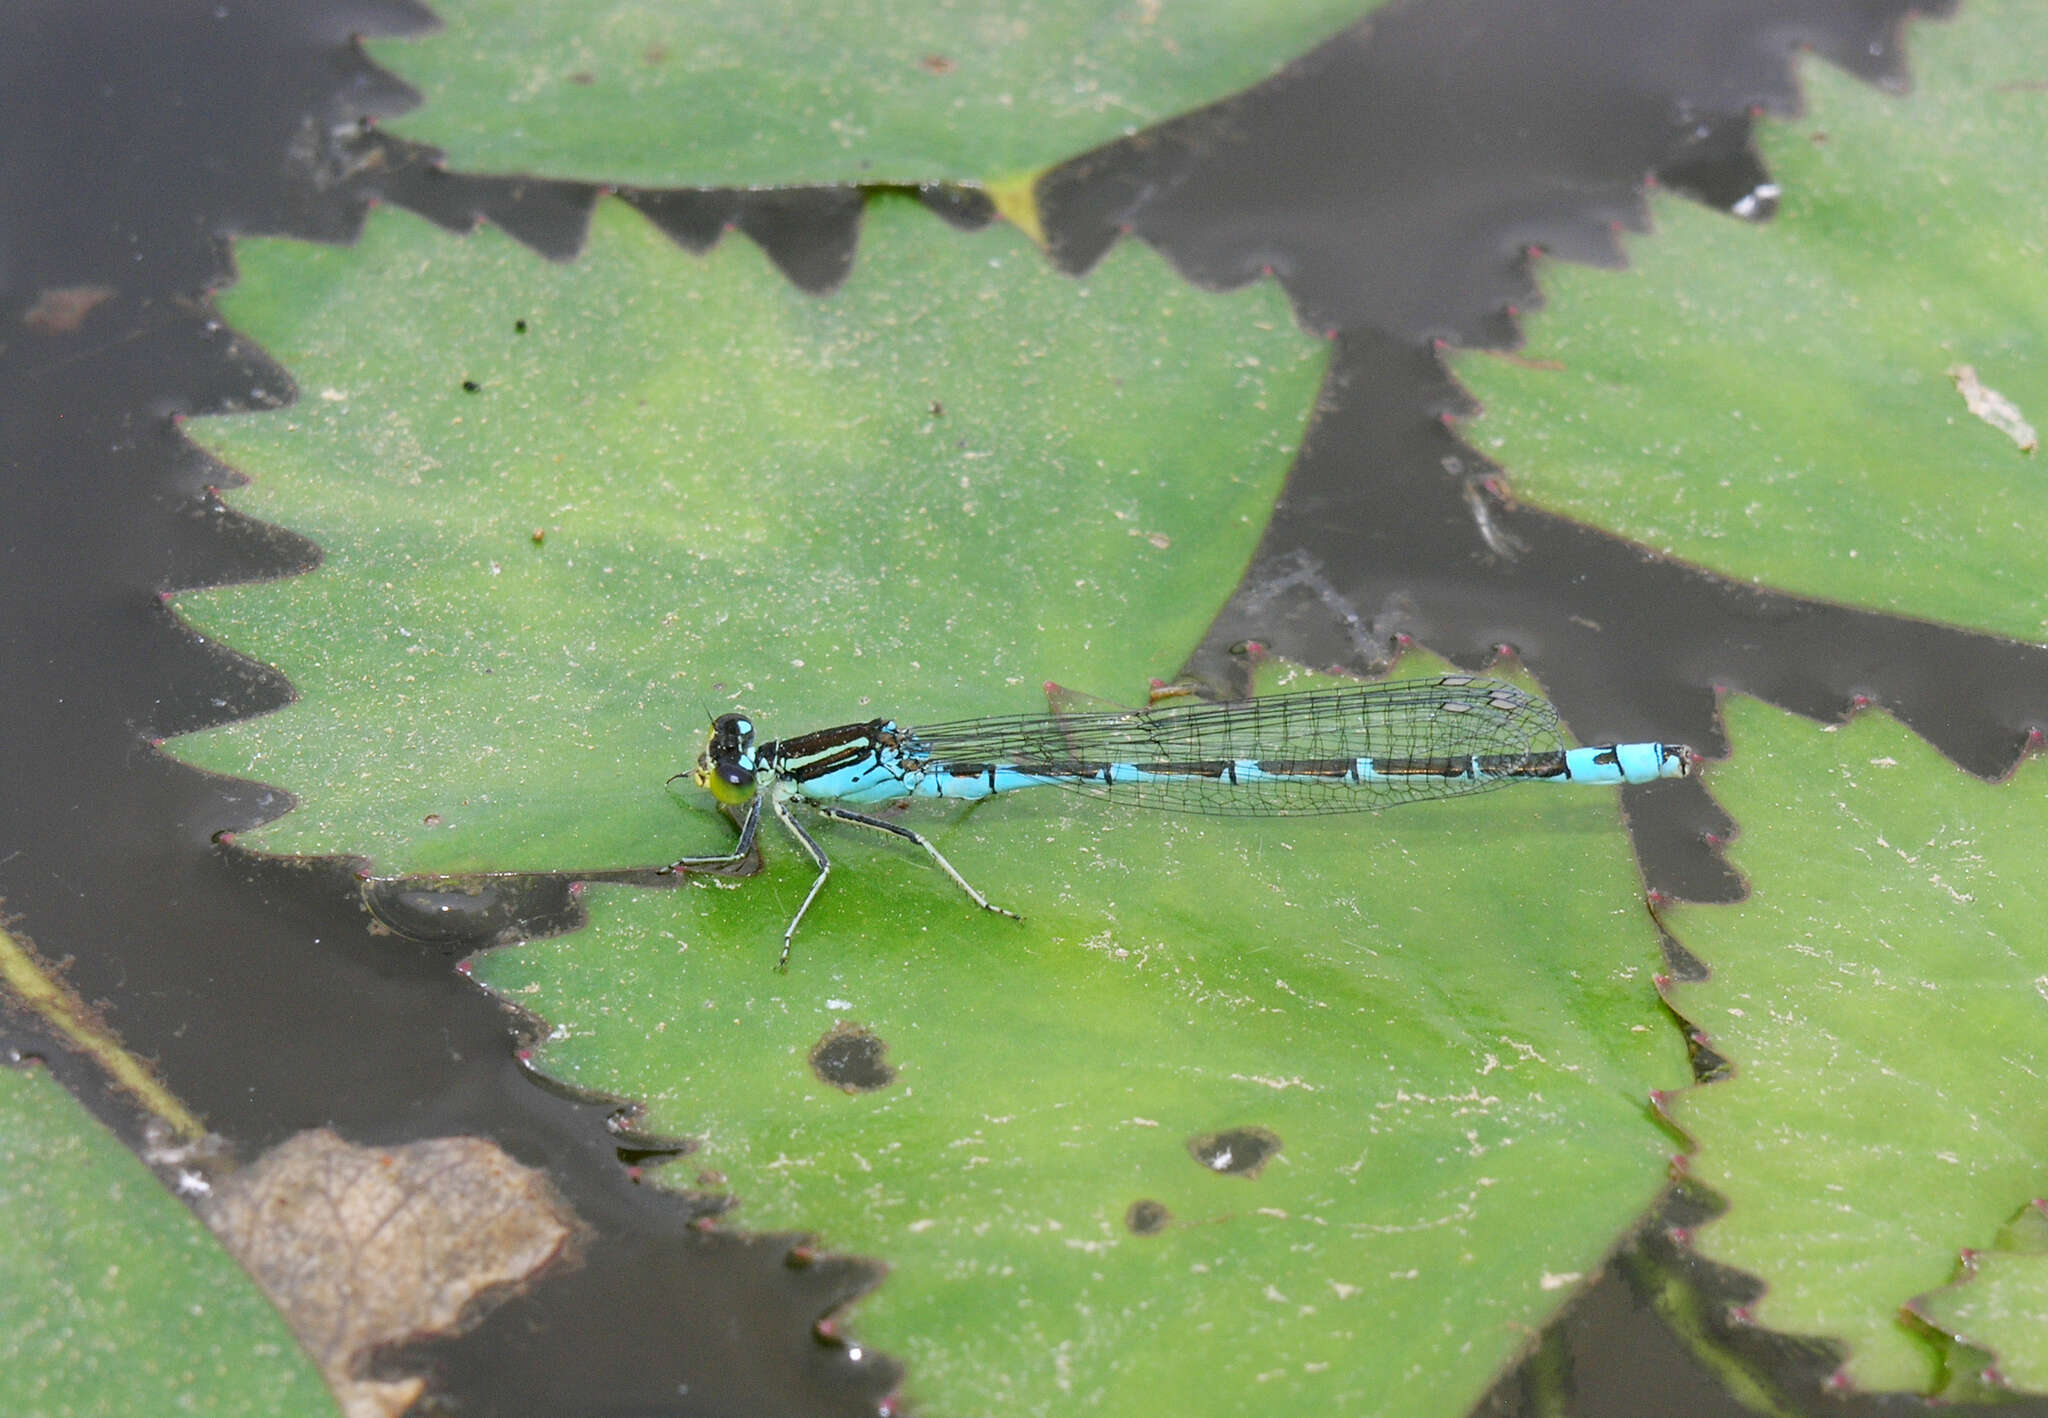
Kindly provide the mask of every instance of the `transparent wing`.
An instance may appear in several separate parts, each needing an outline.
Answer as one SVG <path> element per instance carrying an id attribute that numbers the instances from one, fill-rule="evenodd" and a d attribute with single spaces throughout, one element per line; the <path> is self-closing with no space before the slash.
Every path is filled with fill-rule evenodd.
<path id="1" fill-rule="evenodd" d="M 1548 703 L 1500 681 L 1456 675 L 1221 703 L 1187 702 L 1133 710 L 987 718 L 917 726 L 908 731 L 908 754 L 930 766 L 993 765 L 1045 778 L 1073 791 L 1132 805 L 1206 814 L 1261 816 L 1350 812 L 1484 791 L 1502 780 L 1460 780 L 1429 768 L 1476 756 L 1552 755 L 1563 747 L 1558 715 Z M 1363 758 L 1404 770 L 1390 781 L 1344 779 L 1342 768 Z M 1136 769 L 1143 781 L 1117 781 L 1117 768 Z"/>

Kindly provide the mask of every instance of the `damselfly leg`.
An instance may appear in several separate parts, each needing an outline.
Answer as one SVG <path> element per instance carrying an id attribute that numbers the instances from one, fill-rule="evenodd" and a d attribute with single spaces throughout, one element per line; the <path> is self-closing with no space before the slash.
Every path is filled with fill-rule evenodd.
<path id="1" fill-rule="evenodd" d="M 994 904 L 965 879 L 932 842 L 910 829 L 845 809 L 820 804 L 814 806 L 822 815 L 891 834 L 909 841 L 922 848 L 962 891 L 981 909 L 1016 920 L 1023 920 L 1019 914 Z"/>
<path id="2" fill-rule="evenodd" d="M 757 840 L 761 801 L 757 795 L 749 801 L 740 825 L 740 835 L 731 854 L 681 858 L 659 870 L 659 874 L 693 873 L 753 875 L 760 870 L 762 859 Z M 735 871 L 741 867 L 749 868 L 743 872 Z"/>
<path id="3" fill-rule="evenodd" d="M 771 806 L 778 820 L 796 838 L 813 860 L 819 872 L 786 929 L 776 969 L 786 973 L 795 931 L 830 875 L 831 867 L 830 860 L 822 848 L 793 816 L 784 800 L 778 796 L 771 798 Z"/>
<path id="4" fill-rule="evenodd" d="M 757 871 L 761 863 L 757 832 L 764 798 L 775 818 L 804 849 L 817 868 L 817 874 L 785 931 L 777 969 L 786 972 L 796 930 L 831 874 L 831 861 L 822 847 L 791 812 L 786 798 L 773 792 L 751 798 L 741 822 L 741 834 L 732 854 L 678 859 L 663 870 L 663 874 L 694 873 L 717 874 L 745 866 Z M 896 836 L 922 848 L 945 873 L 980 909 L 1021 921 L 1019 914 L 996 905 L 974 887 L 927 838 L 905 827 L 832 805 L 811 802 L 808 806 L 823 816 Z"/>

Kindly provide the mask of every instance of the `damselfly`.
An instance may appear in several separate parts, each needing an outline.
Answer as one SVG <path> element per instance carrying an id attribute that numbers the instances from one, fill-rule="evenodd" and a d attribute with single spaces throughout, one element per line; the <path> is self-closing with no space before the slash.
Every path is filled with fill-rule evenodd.
<path id="1" fill-rule="evenodd" d="M 733 854 L 678 860 L 667 871 L 724 871 L 753 861 L 763 806 L 797 839 L 816 865 L 817 875 L 785 932 L 778 968 L 786 968 L 795 931 L 830 874 L 828 855 L 790 811 L 799 800 L 822 816 L 888 833 L 917 844 L 979 907 L 1017 919 L 971 886 L 929 840 L 912 830 L 853 809 L 917 798 L 973 801 L 1028 788 L 1054 786 L 1116 802 L 1174 811 L 1241 816 L 1292 816 L 1357 811 L 1460 796 L 1515 782 L 1642 783 L 1687 775 L 1694 757 L 1684 746 L 1645 742 L 1566 748 L 1557 712 L 1548 703 L 1505 683 L 1464 674 L 1229 702 L 1180 701 L 1131 710 L 990 717 L 905 727 L 885 718 L 848 724 L 757 745 L 754 721 L 740 712 L 717 716 L 692 777 L 740 817 L 740 835 Z"/>

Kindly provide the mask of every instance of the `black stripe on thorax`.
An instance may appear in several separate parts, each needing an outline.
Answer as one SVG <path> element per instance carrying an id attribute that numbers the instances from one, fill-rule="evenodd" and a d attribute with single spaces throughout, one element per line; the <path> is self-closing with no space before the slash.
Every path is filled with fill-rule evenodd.
<path id="1" fill-rule="evenodd" d="M 763 745 L 758 755 L 759 761 L 798 783 L 836 772 L 867 759 L 878 759 L 881 748 L 892 745 L 896 736 L 887 720 L 848 724 L 815 731 Z"/>

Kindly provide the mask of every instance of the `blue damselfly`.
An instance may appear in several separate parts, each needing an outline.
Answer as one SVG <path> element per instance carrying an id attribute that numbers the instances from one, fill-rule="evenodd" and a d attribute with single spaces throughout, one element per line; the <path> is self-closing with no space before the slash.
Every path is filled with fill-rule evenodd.
<path id="1" fill-rule="evenodd" d="M 1460 796 L 1518 782 L 1641 783 L 1687 775 L 1694 757 L 1684 746 L 1644 742 L 1565 748 L 1558 713 L 1548 703 L 1506 683 L 1467 675 L 1449 675 L 1228 702 L 1183 699 L 1140 709 L 989 717 L 904 727 L 887 718 L 847 724 L 757 745 L 755 723 L 743 712 L 716 716 L 692 777 L 741 821 L 733 854 L 680 859 L 666 871 L 726 871 L 754 860 L 763 805 L 805 849 L 819 872 L 785 932 L 778 968 L 786 968 L 795 931 L 830 874 L 829 857 L 790 811 L 800 801 L 822 816 L 889 833 L 918 845 L 979 907 L 1017 919 L 971 886 L 930 841 L 913 830 L 854 809 L 914 799 L 975 801 L 1029 788 L 1057 787 L 1129 805 L 1192 813 L 1270 817 L 1351 812 Z"/>

